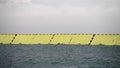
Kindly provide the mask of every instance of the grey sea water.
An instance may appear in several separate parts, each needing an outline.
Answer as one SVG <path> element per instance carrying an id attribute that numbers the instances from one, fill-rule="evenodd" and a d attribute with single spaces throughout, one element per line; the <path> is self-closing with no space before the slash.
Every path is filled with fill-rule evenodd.
<path id="1" fill-rule="evenodd" d="M 93 46 L 85 45 L 87 46 L 77 45 L 0 45 L 0 68 L 120 68 L 120 46 Z"/>

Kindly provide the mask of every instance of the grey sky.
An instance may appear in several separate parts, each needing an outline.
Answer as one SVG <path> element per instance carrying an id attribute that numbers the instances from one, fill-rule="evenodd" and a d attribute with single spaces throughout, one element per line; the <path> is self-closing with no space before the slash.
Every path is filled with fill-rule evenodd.
<path id="1" fill-rule="evenodd" d="M 120 0 L 0 0 L 0 33 L 120 33 Z"/>

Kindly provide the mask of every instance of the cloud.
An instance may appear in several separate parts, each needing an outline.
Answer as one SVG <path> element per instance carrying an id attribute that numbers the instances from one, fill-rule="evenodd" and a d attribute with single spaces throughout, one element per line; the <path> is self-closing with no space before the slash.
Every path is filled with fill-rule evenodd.
<path id="1" fill-rule="evenodd" d="M 120 13 L 120 1 L 118 0 L 8 0 L 4 1 L 0 1 L 3 6 L 2 7 L 0 11 L 0 15 L 1 13 L 0 19 L 5 23 L 2 23 L 2 29 L 6 28 L 6 32 L 10 32 L 10 28 L 9 30 L 8 27 L 11 27 L 11 31 L 16 32 L 22 31 L 26 33 L 27 33 L 27 31 L 31 30 L 33 31 L 29 31 L 33 33 L 36 32 L 45 32 L 43 33 L 52 32 L 77 32 L 84 33 L 82 32 L 90 33 L 88 32 L 95 33 L 120 33 L 119 29 L 120 21 L 120 17 L 119 19 Z M 4 33 L 4 30 L 0 30 L 3 31 Z M 9 25 L 4 25 L 7 24 Z M 6 20 L 8 21 L 5 21 Z M 27 29 L 24 29 L 25 28 Z M 37 30 L 38 29 L 40 30 Z"/>
<path id="2" fill-rule="evenodd" d="M 30 3 L 32 1 L 30 0 L 0 0 L 1 5 L 2 4 L 11 3 Z"/>
<path id="3" fill-rule="evenodd" d="M 24 15 L 25 16 L 57 16 L 55 15 L 60 16 L 76 16 L 74 15 L 81 16 L 86 16 L 104 14 L 105 12 L 118 11 L 119 9 L 119 5 L 120 1 L 116 0 L 115 1 L 111 0 L 101 0 L 103 1 L 99 0 L 73 0 L 75 1 L 71 0 L 49 0 L 51 1 L 47 0 L 11 0 L 8 2 L 12 3 L 11 2 L 15 3 L 15 6 L 13 3 L 12 5 L 14 8 L 15 9 L 11 8 L 11 10 L 9 8 L 8 10 L 12 12 L 13 13 L 9 13 L 14 16 L 16 15 L 17 16 L 21 15 L 20 16 Z M 28 3 L 23 5 L 24 4 L 21 3 Z M 12 9 L 14 11 L 11 11 Z M 7 15 L 9 15 L 8 13 Z M 57 5 L 54 5 L 55 4 Z"/>

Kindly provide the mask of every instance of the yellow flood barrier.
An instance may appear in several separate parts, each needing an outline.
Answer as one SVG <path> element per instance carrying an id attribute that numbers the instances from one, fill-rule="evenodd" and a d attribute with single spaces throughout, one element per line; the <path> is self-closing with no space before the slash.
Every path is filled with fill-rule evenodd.
<path id="1" fill-rule="evenodd" d="M 0 44 L 75 44 L 90 45 L 100 45 L 98 44 L 107 45 L 120 45 L 120 34 L 0 34 Z"/>
<path id="2" fill-rule="evenodd" d="M 87 34 L 89 35 L 85 34 L 79 34 L 75 35 L 72 35 L 72 39 L 70 43 L 71 44 L 87 44 L 88 45 L 89 44 L 91 39 L 93 35 L 94 34 Z"/>
<path id="3" fill-rule="evenodd" d="M 12 44 L 48 44 L 52 36 L 53 35 L 43 34 L 36 34 L 38 35 L 32 34 L 34 35 L 30 34 L 32 35 L 17 35 L 15 39 Z"/>
<path id="4" fill-rule="evenodd" d="M 91 34 L 56 34 L 53 39 L 52 38 L 51 44 L 87 44 L 88 45 L 89 44 L 91 39 L 93 35 Z"/>
<path id="5" fill-rule="evenodd" d="M 12 41 L 15 35 L 16 34 L 7 34 L 9 35 L 5 34 L 0 34 L 0 43 L 3 44 L 11 44 Z"/>
<path id="6" fill-rule="evenodd" d="M 70 38 L 71 40 L 72 35 L 68 34 L 57 34 L 55 35 L 54 35 L 53 39 L 52 39 L 50 44 L 69 44 L 70 42 Z"/>
<path id="7" fill-rule="evenodd" d="M 118 34 L 114 35 L 101 34 L 99 35 L 100 34 L 96 35 L 95 36 L 92 42 L 92 45 L 96 45 L 100 44 L 107 45 L 120 45 L 120 35 L 119 34 L 117 35 Z"/>

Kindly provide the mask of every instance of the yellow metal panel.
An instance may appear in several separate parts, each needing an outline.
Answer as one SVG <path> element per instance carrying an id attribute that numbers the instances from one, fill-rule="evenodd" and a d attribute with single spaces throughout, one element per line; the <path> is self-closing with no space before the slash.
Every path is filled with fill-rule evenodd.
<path id="1" fill-rule="evenodd" d="M 53 35 L 17 35 L 17 36 L 14 41 L 13 44 L 48 44 L 52 36 Z"/>
<path id="2" fill-rule="evenodd" d="M 0 35 L 0 43 L 3 43 L 4 39 L 6 35 Z"/>
<path id="3" fill-rule="evenodd" d="M 5 35 L 0 35 L 0 43 L 5 44 L 10 44 L 13 39 L 15 35 L 13 34 L 9 35 L 3 34 Z"/>
<path id="4" fill-rule="evenodd" d="M 92 45 L 96 45 L 100 44 L 107 45 L 120 45 L 120 35 L 96 35 L 94 39 L 93 40 Z"/>
<path id="5" fill-rule="evenodd" d="M 48 44 L 50 41 L 53 35 L 36 35 L 33 41 L 31 42 L 34 44 Z"/>
<path id="6" fill-rule="evenodd" d="M 80 34 L 82 35 L 74 35 L 73 34 L 72 39 L 70 44 L 89 44 L 91 39 L 93 35 L 92 34 L 90 35 L 84 35 Z"/>
<path id="7" fill-rule="evenodd" d="M 3 43 L 3 41 L 5 37 L 5 35 L 0 35 L 0 43 Z"/>
<path id="8" fill-rule="evenodd" d="M 15 39 L 12 44 L 31 44 L 32 39 L 36 36 L 33 35 L 17 35 Z"/>
<path id="9" fill-rule="evenodd" d="M 56 34 L 51 42 L 51 44 L 69 44 L 70 41 L 72 37 L 72 35 L 63 35 L 65 34 L 61 35 L 63 34 L 58 35 Z"/>

